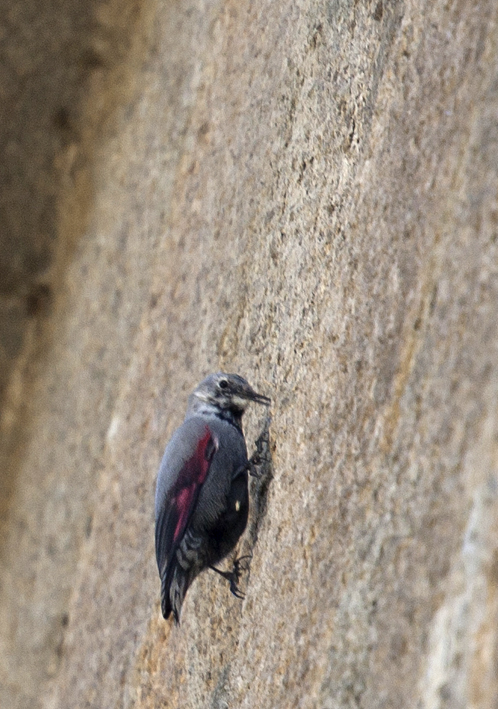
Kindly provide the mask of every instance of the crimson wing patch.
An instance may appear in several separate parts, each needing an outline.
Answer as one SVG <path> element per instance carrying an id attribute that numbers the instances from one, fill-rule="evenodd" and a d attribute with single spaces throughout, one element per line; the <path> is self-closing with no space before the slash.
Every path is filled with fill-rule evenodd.
<path id="1" fill-rule="evenodd" d="M 218 447 L 218 442 L 206 425 L 204 437 L 200 438 L 193 454 L 184 464 L 179 473 L 176 481 L 169 491 L 156 523 L 155 537 L 157 562 L 162 577 L 169 561 L 173 558 L 173 554 L 182 538 L 192 514 L 195 509 L 201 488 L 207 476 L 213 456 Z"/>

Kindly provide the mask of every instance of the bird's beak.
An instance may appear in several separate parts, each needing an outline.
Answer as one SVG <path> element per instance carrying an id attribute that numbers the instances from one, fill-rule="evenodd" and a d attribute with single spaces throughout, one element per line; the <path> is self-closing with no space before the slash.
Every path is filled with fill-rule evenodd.
<path id="1" fill-rule="evenodd" d="M 249 394 L 247 398 L 256 403 L 268 406 L 272 405 L 271 404 L 271 399 L 268 397 L 258 393 L 253 390 L 249 393 Z"/>

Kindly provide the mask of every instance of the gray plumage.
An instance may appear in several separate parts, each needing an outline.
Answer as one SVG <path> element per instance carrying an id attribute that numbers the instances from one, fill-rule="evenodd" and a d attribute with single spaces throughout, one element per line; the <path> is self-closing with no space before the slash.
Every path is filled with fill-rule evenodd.
<path id="1" fill-rule="evenodd" d="M 216 373 L 205 378 L 190 396 L 185 421 L 174 433 L 166 448 L 158 474 L 155 502 L 156 527 L 155 531 L 156 555 L 161 583 L 161 607 L 165 619 L 172 613 L 178 624 L 184 597 L 191 583 L 202 570 L 213 567 L 233 550 L 246 526 L 249 506 L 248 483 L 249 462 L 241 422 L 245 408 L 251 401 L 269 406 L 270 399 L 255 392 L 244 378 L 234 374 Z M 231 589 L 237 595 L 236 582 L 237 570 L 230 574 L 213 569 L 231 581 Z"/>

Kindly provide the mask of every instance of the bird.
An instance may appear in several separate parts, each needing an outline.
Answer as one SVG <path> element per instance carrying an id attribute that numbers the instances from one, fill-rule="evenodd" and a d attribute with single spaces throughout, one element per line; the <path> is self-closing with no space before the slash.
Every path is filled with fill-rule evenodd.
<path id="1" fill-rule="evenodd" d="M 189 397 L 185 419 L 181 426 L 175 431 L 166 447 L 158 472 L 155 497 L 155 550 L 161 585 L 161 608 L 164 619 L 168 619 L 172 613 L 176 624 L 179 624 L 182 605 L 187 591 L 194 580 L 203 570 L 210 568 L 228 580 L 233 594 L 242 597 L 237 588 L 242 559 L 235 560 L 233 572 L 220 571 L 215 566 L 233 550 L 247 525 L 249 505 L 248 476 L 251 466 L 242 427 L 242 416 L 250 402 L 268 406 L 272 403 L 270 398 L 256 392 L 242 376 L 219 372 L 208 376 L 197 386 Z"/>

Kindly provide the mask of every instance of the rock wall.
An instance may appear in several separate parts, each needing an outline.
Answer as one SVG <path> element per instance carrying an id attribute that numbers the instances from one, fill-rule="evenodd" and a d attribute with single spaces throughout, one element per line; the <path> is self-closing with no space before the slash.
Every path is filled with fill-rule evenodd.
<path id="1" fill-rule="evenodd" d="M 0 612 L 0 705 L 16 707 L 321 707 L 491 708 L 498 702 L 498 446 L 497 398 L 498 210 L 498 8 L 494 2 L 345 2 L 125 2 L 95 3 L 88 31 L 94 58 L 77 95 L 78 133 L 56 151 L 57 241 L 51 278 L 52 308 L 24 338 L 24 354 L 13 359 L 2 419 L 7 490 L 2 502 Z M 214 574 L 204 573 L 189 590 L 179 629 L 161 620 L 153 544 L 153 495 L 156 471 L 166 440 L 182 418 L 188 393 L 207 371 L 238 371 L 273 399 L 271 479 L 257 490 L 250 532 L 242 546 L 254 552 L 241 603 Z M 253 411 L 246 433 L 253 442 L 261 422 Z"/>

